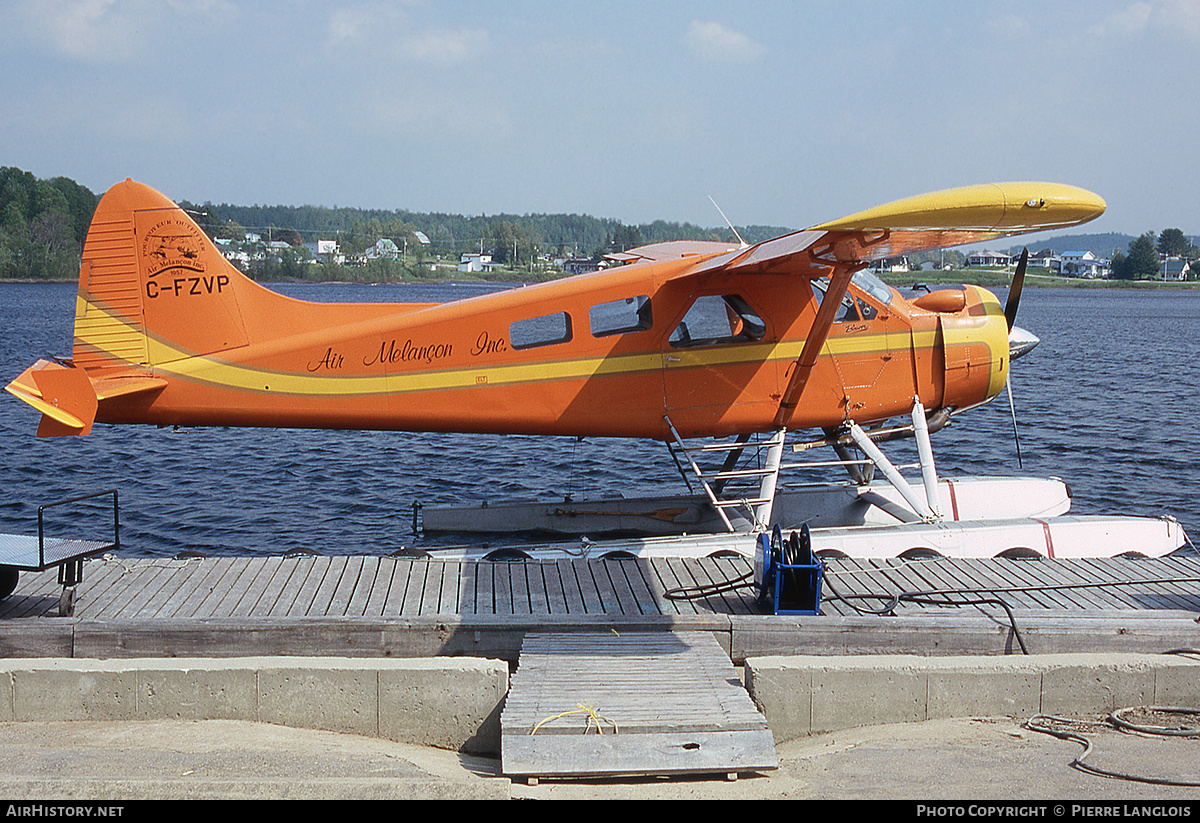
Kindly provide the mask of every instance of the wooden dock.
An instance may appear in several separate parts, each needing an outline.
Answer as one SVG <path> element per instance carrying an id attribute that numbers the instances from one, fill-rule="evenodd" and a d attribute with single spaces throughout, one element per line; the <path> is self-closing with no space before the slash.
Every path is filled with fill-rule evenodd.
<path id="1" fill-rule="evenodd" d="M 61 588 L 54 572 L 24 573 L 14 594 L 0 602 L 0 653 L 9 656 L 94 657 L 304 655 L 337 656 L 425 656 L 455 654 L 516 659 L 526 632 L 616 629 L 707 631 L 715 635 L 736 662 L 748 656 L 789 653 L 849 654 L 856 653 L 981 654 L 1064 651 L 1160 651 L 1200 645 L 1200 558 L 1066 561 L 939 560 L 933 561 L 830 561 L 819 616 L 774 615 L 756 603 L 751 562 L 736 558 L 476 562 L 365 556 L 242 557 L 171 559 L 106 558 L 86 561 L 72 616 L 58 616 Z"/>

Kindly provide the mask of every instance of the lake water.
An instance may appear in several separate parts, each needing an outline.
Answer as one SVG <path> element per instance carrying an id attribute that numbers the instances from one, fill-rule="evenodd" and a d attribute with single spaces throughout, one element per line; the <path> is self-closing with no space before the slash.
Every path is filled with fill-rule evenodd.
<path id="1" fill-rule="evenodd" d="M 88 437 L 37 439 L 38 413 L 5 393 L 0 398 L 0 532 L 35 533 L 37 505 L 85 492 L 116 487 L 120 492 L 123 553 L 130 556 L 173 556 L 184 550 L 218 554 L 278 554 L 302 548 L 326 554 L 387 554 L 401 547 L 438 545 L 439 538 L 412 534 L 412 503 L 430 506 L 505 500 L 683 492 L 687 490 L 664 446 L 647 442 L 533 437 L 255 429 L 173 429 L 98 425 Z M 1012 385 L 1017 410 L 1023 466 L 1019 470 L 1007 395 L 961 416 L 933 439 L 939 472 L 945 476 L 1013 474 L 1061 477 L 1071 485 L 1075 514 L 1173 515 L 1195 540 L 1200 531 L 1197 458 L 1200 453 L 1200 293 L 1196 292 L 1026 288 L 1018 322 L 1041 337 L 1041 346 L 1015 364 Z M 70 356 L 74 284 L 0 284 L 0 315 L 6 331 L 0 343 L 0 380 L 10 381 L 40 356 Z M 323 301 L 442 301 L 479 293 L 497 286 L 362 286 L 358 285 L 276 285 L 290 296 Z M 886 446 L 896 461 L 916 460 L 911 443 Z"/>

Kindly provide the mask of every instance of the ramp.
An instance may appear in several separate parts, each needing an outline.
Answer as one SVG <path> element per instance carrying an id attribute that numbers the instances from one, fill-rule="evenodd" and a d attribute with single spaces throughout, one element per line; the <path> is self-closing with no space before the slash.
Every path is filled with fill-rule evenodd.
<path id="1" fill-rule="evenodd" d="M 709 632 L 597 632 L 527 633 L 501 716 L 501 763 L 506 776 L 526 778 L 533 782 L 542 777 L 578 777 L 720 773 L 734 779 L 740 773 L 778 768 L 773 738 L 765 719 L 753 704 L 727 654 Z"/>

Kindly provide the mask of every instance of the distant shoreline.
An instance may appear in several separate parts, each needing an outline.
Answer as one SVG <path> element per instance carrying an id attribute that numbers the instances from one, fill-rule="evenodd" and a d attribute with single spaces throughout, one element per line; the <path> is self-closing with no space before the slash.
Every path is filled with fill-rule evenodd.
<path id="1" fill-rule="evenodd" d="M 1001 270 L 959 270 L 944 271 L 920 271 L 905 273 L 884 273 L 879 277 L 891 286 L 909 290 L 916 284 L 935 286 L 970 284 L 987 288 L 1006 287 L 1011 283 L 1013 272 Z M 1098 280 L 1057 277 L 1027 272 L 1026 287 L 1091 289 L 1096 288 L 1158 290 L 1200 290 L 1200 282 L 1145 280 L 1124 281 L 1108 279 Z M 471 284 L 502 284 L 552 282 L 561 278 L 541 279 L 522 277 L 518 271 L 485 278 L 455 277 L 408 279 L 399 281 L 373 282 L 350 280 L 264 280 L 255 282 L 266 287 L 276 284 L 298 285 L 430 285 Z M 76 283 L 77 279 L 14 279 L 0 278 L 0 283 L 23 284 L 57 284 Z"/>
<path id="2" fill-rule="evenodd" d="M 986 288 L 1006 287 L 1011 283 L 1014 272 L 1005 270 L 969 270 L 959 269 L 946 271 L 920 271 L 904 273 L 885 273 L 879 276 L 887 283 L 898 288 L 911 288 L 914 284 L 923 283 L 930 286 L 957 284 L 971 284 Z M 1026 276 L 1025 287 L 1063 288 L 1100 288 L 1144 290 L 1195 290 L 1200 288 L 1200 282 L 1148 280 L 1130 280 L 1067 278 L 1028 272 Z"/>

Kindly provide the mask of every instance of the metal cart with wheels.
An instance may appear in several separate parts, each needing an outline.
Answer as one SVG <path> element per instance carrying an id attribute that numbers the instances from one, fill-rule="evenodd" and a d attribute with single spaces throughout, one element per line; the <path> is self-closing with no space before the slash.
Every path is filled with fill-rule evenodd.
<path id="1" fill-rule="evenodd" d="M 21 571 L 39 572 L 57 566 L 59 584 L 63 587 L 59 602 L 59 615 L 66 616 L 73 614 L 77 586 L 82 579 L 84 558 L 108 551 L 120 550 L 118 493 L 115 489 L 55 501 L 38 507 L 38 536 L 0 534 L 0 599 L 7 597 L 16 589 Z M 111 496 L 112 528 L 111 540 L 78 539 L 47 536 L 46 510 L 79 504 L 107 496 Z"/>

